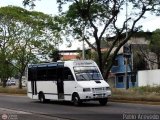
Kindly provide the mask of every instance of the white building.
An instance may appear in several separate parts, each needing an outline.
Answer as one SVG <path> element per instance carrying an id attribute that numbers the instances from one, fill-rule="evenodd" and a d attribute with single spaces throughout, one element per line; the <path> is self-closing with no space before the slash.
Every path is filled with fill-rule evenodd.
<path id="1" fill-rule="evenodd" d="M 144 86 L 149 86 L 153 87 L 156 86 L 160 86 L 160 69 L 155 69 L 157 70 L 148 70 L 138 71 L 137 80 L 138 78 L 137 82 L 138 80 L 138 85 L 139 87 Z"/>

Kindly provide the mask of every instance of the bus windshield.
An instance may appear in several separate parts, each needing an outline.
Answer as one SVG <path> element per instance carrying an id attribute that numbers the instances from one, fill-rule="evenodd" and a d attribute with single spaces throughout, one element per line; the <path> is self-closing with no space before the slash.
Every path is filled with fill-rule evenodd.
<path id="1" fill-rule="evenodd" d="M 103 79 L 100 73 L 97 68 L 98 67 L 94 67 L 86 66 L 84 67 L 74 67 L 74 71 L 76 76 L 77 81 L 81 81 L 96 80 L 102 80 Z"/>

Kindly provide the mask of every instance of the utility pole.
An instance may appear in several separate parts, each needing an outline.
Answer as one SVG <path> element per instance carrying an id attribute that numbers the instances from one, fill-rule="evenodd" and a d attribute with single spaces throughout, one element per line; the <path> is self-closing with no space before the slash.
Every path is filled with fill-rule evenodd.
<path id="1" fill-rule="evenodd" d="M 128 45 L 127 43 L 124 47 L 126 48 L 124 48 L 124 52 L 125 56 L 124 54 L 125 58 L 126 69 L 125 74 L 125 89 L 128 89 L 129 88 L 128 83 L 129 83 L 128 80 L 128 54 L 127 56 L 128 52 L 128 49 L 127 51 Z M 126 39 L 128 36 L 128 21 L 127 23 L 128 15 L 128 5 L 127 0 L 125 1 L 126 5 Z"/>
<path id="2" fill-rule="evenodd" d="M 129 88 L 129 84 L 128 73 L 128 57 L 125 57 L 125 58 L 126 63 L 125 61 L 126 65 L 125 77 L 126 81 L 125 82 L 125 89 L 128 89 Z"/>
<path id="3" fill-rule="evenodd" d="M 126 39 L 128 36 L 128 24 L 127 20 L 128 18 L 128 4 L 127 0 L 125 1 L 126 3 Z"/>
<path id="4" fill-rule="evenodd" d="M 131 48 L 129 47 L 132 47 L 128 44 L 125 44 L 123 47 L 123 51 L 125 62 L 125 79 L 124 84 L 126 89 L 130 88 L 129 87 L 128 73 L 128 60 L 131 55 Z"/>

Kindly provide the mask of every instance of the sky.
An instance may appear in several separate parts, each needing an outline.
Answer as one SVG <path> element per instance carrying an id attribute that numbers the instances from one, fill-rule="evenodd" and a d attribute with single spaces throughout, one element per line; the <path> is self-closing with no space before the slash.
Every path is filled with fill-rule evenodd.
<path id="1" fill-rule="evenodd" d="M 46 14 L 50 14 L 54 15 L 58 14 L 58 4 L 56 4 L 56 1 L 58 0 L 38 0 L 34 3 L 36 3 L 36 5 L 33 10 L 42 12 Z M 145 31 L 153 31 L 157 29 L 158 28 L 160 28 L 160 17 L 149 15 L 147 18 L 147 19 L 142 20 L 137 23 L 143 26 L 142 30 L 143 29 Z M 19 6 L 23 8 L 25 8 L 29 10 L 29 7 L 24 7 L 22 3 L 23 0 L 0 0 L 0 7 L 5 6 L 12 5 Z M 74 42 L 72 46 L 70 47 L 72 48 L 67 48 L 66 45 L 65 41 L 64 44 L 58 46 L 60 47 L 57 47 L 61 50 L 67 50 L 81 48 L 81 49 L 83 48 L 79 46 L 82 46 L 82 43 L 76 42 Z M 67 9 L 67 6 L 64 6 L 64 9 Z"/>

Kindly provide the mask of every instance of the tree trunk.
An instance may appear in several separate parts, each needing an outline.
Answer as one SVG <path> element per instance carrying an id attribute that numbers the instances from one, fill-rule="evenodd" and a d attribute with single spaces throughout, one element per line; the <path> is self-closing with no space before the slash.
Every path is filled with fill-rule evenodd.
<path id="1" fill-rule="evenodd" d="M 98 57 L 98 65 L 101 72 L 103 75 L 103 71 L 102 60 L 102 56 L 100 44 L 100 40 L 96 40 L 97 49 Z"/>
<path id="2" fill-rule="evenodd" d="M 159 55 L 158 53 L 157 58 L 158 69 L 160 69 L 160 53 Z"/>
<path id="3" fill-rule="evenodd" d="M 112 68 L 113 61 L 112 60 L 107 63 L 107 67 L 104 73 L 104 79 L 106 79 L 107 80 L 109 76 L 111 68 Z"/>
<path id="4" fill-rule="evenodd" d="M 22 89 L 22 79 L 23 73 L 20 74 L 19 83 L 19 89 Z"/>
<path id="5" fill-rule="evenodd" d="M 101 72 L 103 73 L 103 68 L 102 61 L 102 57 L 101 50 L 96 51 L 98 52 L 98 64 Z"/>
<path id="6" fill-rule="evenodd" d="M 6 82 L 8 81 L 4 78 L 2 78 L 2 84 L 3 82 L 2 87 L 5 88 L 6 86 Z"/>

